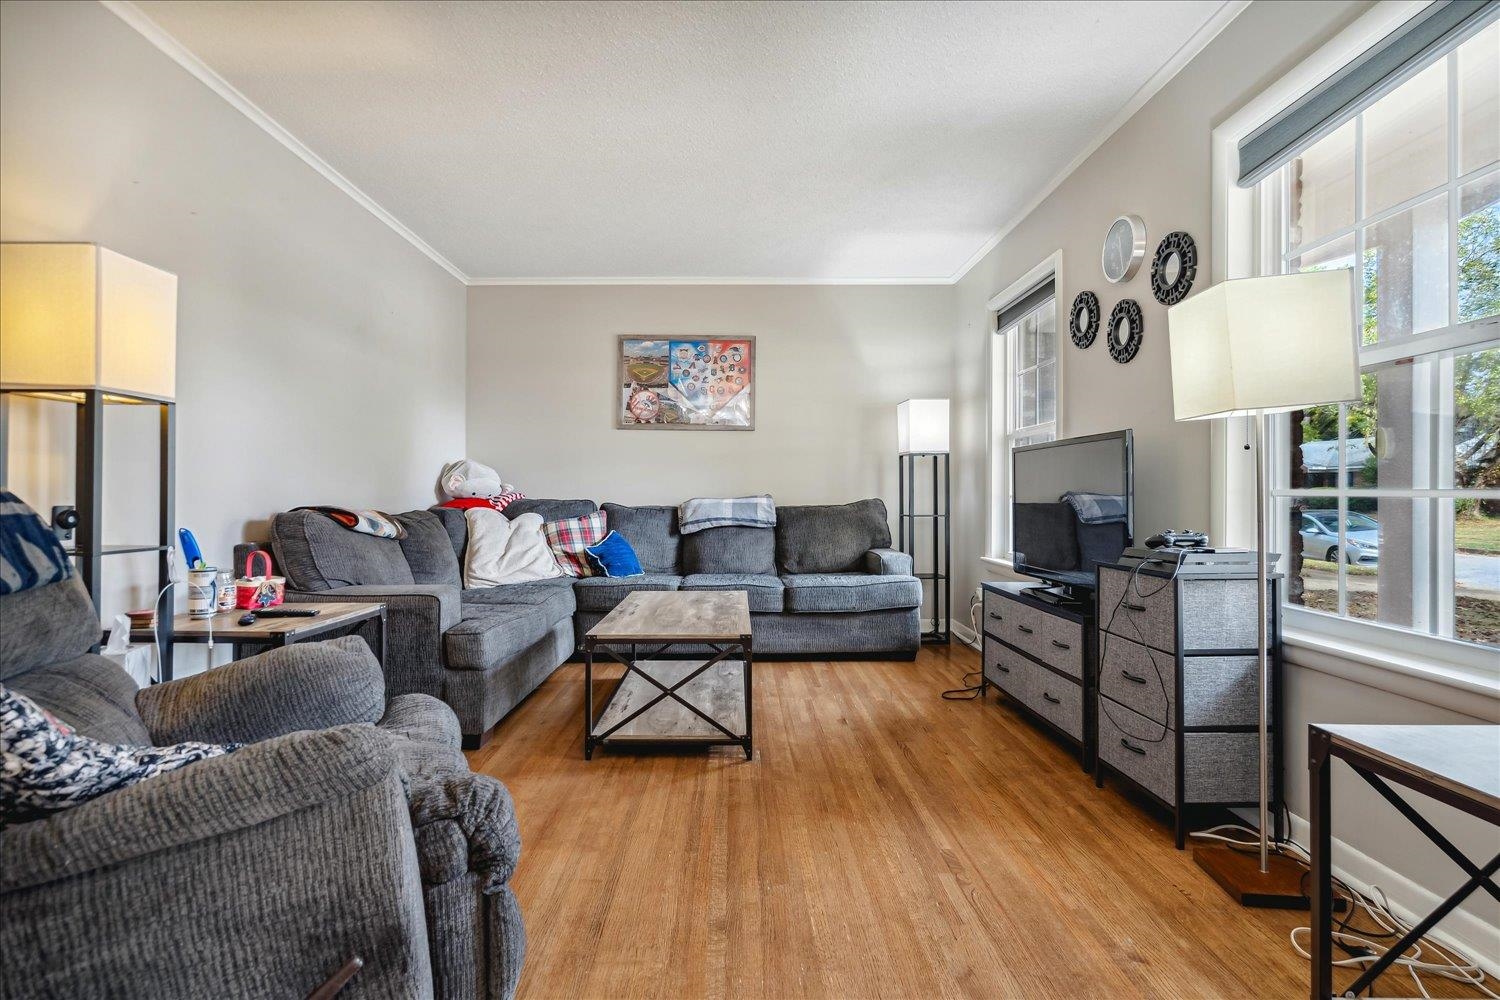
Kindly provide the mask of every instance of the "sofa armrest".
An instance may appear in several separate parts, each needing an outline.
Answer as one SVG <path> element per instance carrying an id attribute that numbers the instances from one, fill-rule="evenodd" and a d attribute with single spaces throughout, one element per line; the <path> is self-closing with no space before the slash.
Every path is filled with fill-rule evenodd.
<path id="1" fill-rule="evenodd" d="M 867 573 L 878 575 L 911 575 L 913 571 L 913 560 L 911 555 L 897 550 L 886 548 L 876 548 L 865 552 L 865 567 Z"/>
<path id="2" fill-rule="evenodd" d="M 390 737 L 368 726 L 349 726 L 318 731 L 294 733 L 196 763 L 99 797 L 52 816 L 12 827 L 0 839 L 0 894 L 58 881 L 244 830 L 297 811 L 357 792 L 397 773 L 397 759 Z M 282 850 L 281 845 L 267 845 L 267 850 Z"/>
<path id="3" fill-rule="evenodd" d="M 503 784 L 495 778 L 466 771 L 409 778 L 409 805 L 425 884 L 443 884 L 472 871 L 479 876 L 480 890 L 489 895 L 497 892 L 508 883 L 519 861 L 521 841 L 512 798 Z"/>
<path id="4" fill-rule="evenodd" d="M 383 716 L 386 684 L 378 662 L 362 639 L 349 636 L 322 642 L 312 642 L 273 649 L 202 674 L 144 688 L 136 696 L 136 706 L 155 744 L 165 745 L 188 741 L 252 743 L 300 730 L 313 730 L 354 723 L 373 723 Z"/>
<path id="5" fill-rule="evenodd" d="M 387 630 L 384 662 L 387 696 L 409 693 L 421 693 L 442 697 L 444 675 L 443 636 L 462 616 L 460 588 L 450 584 L 404 584 L 400 585 L 356 585 L 315 592 L 287 592 L 286 600 L 292 602 L 382 601 L 387 605 Z"/>

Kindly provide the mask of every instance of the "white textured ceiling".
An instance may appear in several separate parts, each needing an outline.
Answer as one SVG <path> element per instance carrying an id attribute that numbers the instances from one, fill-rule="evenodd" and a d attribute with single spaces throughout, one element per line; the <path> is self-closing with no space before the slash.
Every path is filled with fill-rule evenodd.
<path id="1" fill-rule="evenodd" d="M 193 2 L 150 0 L 136 5 L 150 20 L 470 279 L 951 279 L 1118 117 L 1129 101 L 1211 24 L 1223 22 L 1223 0 L 1177 2 L 837 3 L 498 3 Z"/>

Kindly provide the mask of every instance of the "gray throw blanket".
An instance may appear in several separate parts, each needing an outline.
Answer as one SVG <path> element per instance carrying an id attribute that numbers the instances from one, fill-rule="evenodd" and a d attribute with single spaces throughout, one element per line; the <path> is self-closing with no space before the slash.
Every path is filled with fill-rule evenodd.
<path id="1" fill-rule="evenodd" d="M 688 500 L 681 504 L 679 511 L 679 529 L 682 534 L 689 534 L 709 528 L 727 526 L 737 526 L 768 528 L 776 526 L 776 514 L 774 502 L 770 494 L 737 498 L 697 498 Z"/>
<path id="2" fill-rule="evenodd" d="M 1069 491 L 1061 496 L 1060 500 L 1071 505 L 1080 523 L 1091 524 L 1121 523 L 1127 520 L 1127 510 L 1124 496 L 1119 495 L 1076 492 Z"/>

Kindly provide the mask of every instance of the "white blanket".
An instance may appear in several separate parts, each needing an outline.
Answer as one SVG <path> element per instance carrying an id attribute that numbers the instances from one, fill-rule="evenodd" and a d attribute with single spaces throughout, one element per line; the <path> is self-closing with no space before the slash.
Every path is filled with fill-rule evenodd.
<path id="1" fill-rule="evenodd" d="M 464 578 L 466 588 L 485 587 L 564 576 L 542 531 L 543 521 L 541 514 L 527 513 L 510 520 L 500 512 L 485 508 L 467 509 L 468 540 L 465 552 Z"/>

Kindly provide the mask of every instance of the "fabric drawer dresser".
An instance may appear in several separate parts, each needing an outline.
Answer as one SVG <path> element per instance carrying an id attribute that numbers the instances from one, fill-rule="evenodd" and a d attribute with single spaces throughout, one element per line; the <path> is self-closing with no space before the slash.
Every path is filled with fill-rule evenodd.
<path id="1" fill-rule="evenodd" d="M 1094 769 L 1094 628 L 1093 609 L 1087 605 L 1054 604 L 1029 592 L 1038 588 L 1031 584 L 986 582 L 983 586 L 983 661 L 982 690 L 994 685 L 1015 705 L 1078 750 L 1085 772 Z"/>
<path id="2" fill-rule="evenodd" d="M 1106 773 L 1124 780 L 1172 811 L 1177 848 L 1184 846 L 1191 811 L 1198 807 L 1249 807 L 1259 803 L 1255 577 L 1231 572 L 1174 572 L 1146 564 L 1099 566 L 1096 783 L 1102 787 Z M 1277 607 L 1279 577 L 1269 582 L 1271 812 L 1281 837 L 1281 710 L 1282 688 Z"/>

